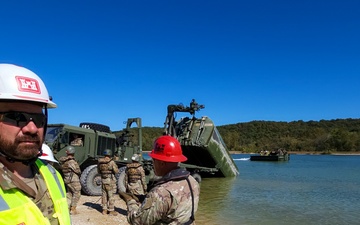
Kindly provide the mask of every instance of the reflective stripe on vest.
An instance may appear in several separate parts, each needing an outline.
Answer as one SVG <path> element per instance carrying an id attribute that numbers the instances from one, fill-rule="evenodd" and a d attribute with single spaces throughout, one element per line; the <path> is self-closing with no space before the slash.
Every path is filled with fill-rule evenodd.
<path id="1" fill-rule="evenodd" d="M 7 204 L 2 195 L 0 195 L 0 211 L 8 210 L 9 208 L 8 204 Z"/>
<path id="2" fill-rule="evenodd" d="M 62 225 L 66 225 L 71 224 L 71 222 L 66 195 L 65 187 L 62 179 L 61 176 L 50 164 L 46 165 L 40 160 L 36 160 L 36 164 L 38 167 L 40 172 L 45 179 L 45 182 L 49 191 L 51 197 L 53 201 L 54 205 L 55 212 L 53 216 L 59 220 L 59 224 Z"/>

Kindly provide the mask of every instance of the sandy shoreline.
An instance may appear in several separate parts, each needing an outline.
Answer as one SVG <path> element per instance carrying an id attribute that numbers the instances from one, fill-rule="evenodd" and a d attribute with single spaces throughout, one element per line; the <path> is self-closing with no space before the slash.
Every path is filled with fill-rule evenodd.
<path id="1" fill-rule="evenodd" d="M 93 196 L 81 195 L 81 197 L 77 207 L 78 214 L 74 215 L 71 215 L 72 225 L 81 225 L 85 224 L 90 225 L 99 225 L 99 224 L 103 225 L 124 224 L 124 225 L 129 224 L 126 217 L 127 213 L 127 207 L 124 201 L 120 198 L 118 194 L 115 194 L 115 210 L 118 214 L 117 216 L 103 215 L 102 214 L 101 200 L 101 196 Z"/>

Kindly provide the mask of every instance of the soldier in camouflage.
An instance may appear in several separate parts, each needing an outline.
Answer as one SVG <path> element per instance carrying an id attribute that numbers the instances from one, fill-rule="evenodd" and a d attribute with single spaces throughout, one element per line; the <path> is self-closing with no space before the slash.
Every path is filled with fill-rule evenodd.
<path id="1" fill-rule="evenodd" d="M 75 146 L 83 146 L 83 142 L 81 137 L 80 136 L 79 138 L 77 134 L 73 134 L 73 139 L 70 144 L 70 145 Z"/>
<path id="2" fill-rule="evenodd" d="M 76 208 L 80 198 L 81 194 L 81 186 L 79 176 L 80 178 L 81 172 L 80 168 L 74 157 L 75 152 L 75 148 L 71 146 L 67 146 L 66 152 L 67 156 L 62 157 L 59 159 L 61 166 L 62 172 L 64 176 L 64 183 L 66 184 L 67 190 L 67 196 L 69 204 L 70 212 L 72 214 L 77 214 Z"/>
<path id="3" fill-rule="evenodd" d="M 110 216 L 111 215 L 116 216 L 117 214 L 115 211 L 114 202 L 115 204 L 115 199 L 113 195 L 114 191 L 113 186 L 113 181 L 116 180 L 116 175 L 119 171 L 118 167 L 111 157 L 112 153 L 112 151 L 108 149 L 107 149 L 103 151 L 104 158 L 99 158 L 98 161 L 98 171 L 101 175 L 102 187 L 102 206 L 103 210 L 101 214 L 106 215 L 108 212 Z"/>
<path id="4" fill-rule="evenodd" d="M 127 202 L 128 212 L 127 218 L 129 223 L 133 225 L 148 224 L 170 224 L 174 225 L 187 224 L 185 225 L 195 224 L 195 220 L 194 215 L 197 210 L 199 201 L 200 187 L 196 180 L 191 176 L 189 172 L 184 169 L 178 167 L 178 163 L 188 160 L 182 153 L 180 143 L 174 138 L 170 136 L 162 136 L 154 141 L 154 148 L 149 155 L 153 159 L 155 174 L 161 178 L 148 193 L 142 205 L 136 201 L 132 195 L 122 192 L 118 194 Z"/>
<path id="5" fill-rule="evenodd" d="M 147 191 L 147 185 L 146 181 L 145 172 L 141 164 L 139 163 L 140 157 L 137 153 L 132 156 L 132 163 L 127 164 L 126 167 L 126 171 L 124 181 L 127 193 L 130 193 L 134 195 L 142 202 L 145 197 L 145 195 Z"/>

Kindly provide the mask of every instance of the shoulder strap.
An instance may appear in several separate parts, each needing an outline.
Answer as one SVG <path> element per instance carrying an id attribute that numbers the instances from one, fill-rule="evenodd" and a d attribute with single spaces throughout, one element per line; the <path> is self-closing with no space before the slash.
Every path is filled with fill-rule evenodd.
<path id="1" fill-rule="evenodd" d="M 0 168 L 0 173 L 2 173 L 6 172 L 6 173 L 12 180 L 15 186 L 22 190 L 23 191 L 30 196 L 34 198 L 36 197 L 36 195 L 35 191 L 22 180 L 10 171 L 5 167 L 4 168 Z M 0 180 L 3 179 L 5 179 L 1 176 L 0 175 Z"/>
<path id="2" fill-rule="evenodd" d="M 187 176 L 186 179 L 186 180 L 189 186 L 190 191 L 192 199 L 192 210 L 191 215 L 189 221 L 188 220 L 185 224 L 184 222 L 184 225 L 188 225 L 192 224 L 193 221 L 195 221 L 194 214 L 194 205 L 195 207 L 194 198 L 193 190 L 192 188 L 189 180 Z"/>

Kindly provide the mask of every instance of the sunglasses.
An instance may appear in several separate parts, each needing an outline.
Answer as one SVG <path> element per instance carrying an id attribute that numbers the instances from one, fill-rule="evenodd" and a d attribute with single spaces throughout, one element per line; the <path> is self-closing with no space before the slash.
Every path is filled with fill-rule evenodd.
<path id="1" fill-rule="evenodd" d="M 44 127 L 47 121 L 47 117 L 42 113 L 29 113 L 13 111 L 8 111 L 10 112 L 0 112 L 0 121 L 7 124 L 21 128 L 25 127 L 31 120 L 34 123 L 38 129 Z"/>

